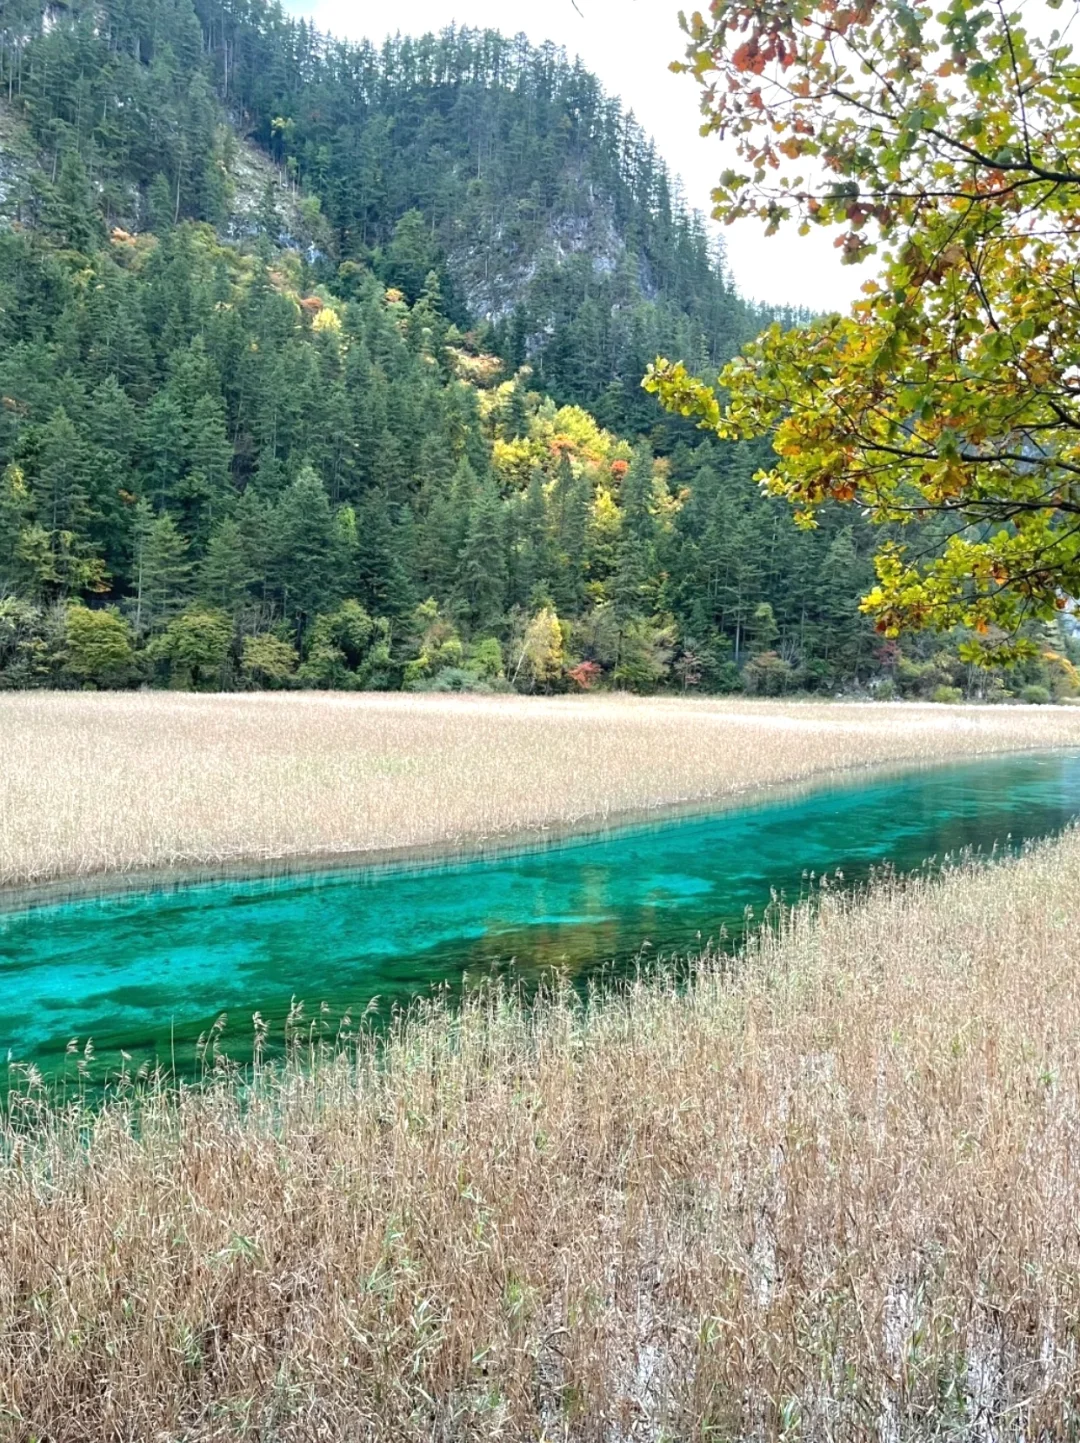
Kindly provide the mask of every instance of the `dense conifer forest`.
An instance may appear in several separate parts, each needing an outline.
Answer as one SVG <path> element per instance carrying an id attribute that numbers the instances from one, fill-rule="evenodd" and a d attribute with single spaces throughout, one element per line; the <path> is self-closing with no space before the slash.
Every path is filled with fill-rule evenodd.
<path id="1" fill-rule="evenodd" d="M 0 684 L 585 689 L 601 686 L 782 692 L 864 686 L 947 696 L 971 679 L 940 640 L 906 654 L 878 640 L 856 604 L 872 579 L 871 542 L 861 518 L 838 512 L 807 533 L 752 481 L 765 452 L 705 442 L 640 390 L 645 365 L 661 351 L 713 372 L 768 320 L 734 291 L 720 249 L 638 127 L 583 68 L 552 48 L 467 30 L 375 47 L 332 41 L 260 0 L 5 0 L 0 34 Z M 1020 680 L 1061 690 L 1072 685 L 1068 662 L 1042 659 Z"/>

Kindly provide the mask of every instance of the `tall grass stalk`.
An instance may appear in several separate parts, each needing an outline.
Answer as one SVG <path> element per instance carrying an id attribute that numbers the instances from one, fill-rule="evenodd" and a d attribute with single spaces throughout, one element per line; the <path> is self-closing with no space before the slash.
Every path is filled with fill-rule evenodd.
<path id="1" fill-rule="evenodd" d="M 1080 834 L 1013 859 L 932 880 L 884 881 L 862 899 L 827 893 L 751 941 L 742 960 L 702 957 L 687 987 L 654 975 L 586 1003 L 558 987 L 530 1008 L 497 989 L 450 1011 L 430 1002 L 404 1014 L 381 1040 L 363 1034 L 329 1049 L 298 1046 L 285 1064 L 258 1064 L 246 1085 L 224 1066 L 201 1088 L 123 1085 L 95 1112 L 30 1092 L 11 1105 L 0 1138 L 0 1437 L 56 1440 L 631 1440 L 1037 1438 L 1075 1437 L 1080 1421 Z"/>

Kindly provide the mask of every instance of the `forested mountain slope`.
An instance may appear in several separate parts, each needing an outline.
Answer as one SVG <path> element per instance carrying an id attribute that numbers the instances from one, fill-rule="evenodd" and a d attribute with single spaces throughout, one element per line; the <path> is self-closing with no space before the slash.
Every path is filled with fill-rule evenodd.
<path id="1" fill-rule="evenodd" d="M 685 208 L 653 146 L 591 75 L 550 47 L 539 50 L 489 32 L 456 31 L 374 47 L 332 42 L 259 0 L 74 0 L 70 6 L 12 0 L 3 8 L 7 90 L 21 105 L 52 170 L 69 147 L 77 150 L 102 197 L 106 221 L 134 226 L 188 218 L 220 223 L 229 210 L 229 167 L 235 147 L 222 116 L 272 154 L 322 206 L 323 225 L 312 211 L 306 240 L 329 272 L 344 259 L 370 264 L 414 302 L 430 269 L 438 271 L 451 318 L 494 325 L 494 346 L 513 368 L 528 360 L 556 398 L 591 405 L 605 424 L 623 426 L 655 417 L 637 389 L 644 367 L 660 348 L 708 365 L 732 354 L 760 320 L 735 296 L 701 218 Z"/>
<path id="2" fill-rule="evenodd" d="M 261 0 L 76 0 L 71 5 L 5 0 L 0 28 L 0 683 L 229 685 L 702 686 L 770 691 L 862 681 L 900 663 L 880 650 L 855 604 L 870 577 L 862 525 L 837 516 L 805 534 L 750 479 L 761 458 L 741 448 L 702 446 L 639 390 L 643 366 L 660 349 L 706 366 L 727 357 L 761 320 L 734 294 L 700 220 L 683 210 L 653 149 L 586 72 L 552 50 L 467 31 L 373 48 L 329 42 Z M 910 664 L 899 680 L 926 688 L 958 679 L 947 657 Z"/>

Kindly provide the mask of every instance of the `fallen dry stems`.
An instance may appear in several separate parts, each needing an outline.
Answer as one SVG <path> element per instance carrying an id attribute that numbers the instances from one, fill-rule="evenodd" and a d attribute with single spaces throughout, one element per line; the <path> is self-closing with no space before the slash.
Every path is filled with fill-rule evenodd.
<path id="1" fill-rule="evenodd" d="M 718 799 L 849 768 L 904 762 L 934 762 L 998 751 L 1080 745 L 1080 708 L 996 708 L 814 703 L 797 704 L 629 698 L 487 698 L 384 695 L 239 695 L 29 693 L 0 695 L 0 886 L 159 867 L 214 868 L 228 863 L 438 847 L 593 823 L 685 802 Z"/>
<path id="2" fill-rule="evenodd" d="M 1022 858 L 929 881 L 885 882 L 859 901 L 831 894 L 755 942 L 741 966 L 706 958 L 685 991 L 657 977 L 583 1007 L 566 991 L 528 1009 L 496 991 L 449 1014 L 429 1004 L 400 1020 L 380 1051 L 371 1039 L 260 1072 L 247 1093 L 226 1073 L 204 1090 L 117 1095 L 93 1116 L 28 1099 L 5 1124 L 0 1171 L 0 1435 L 23 1439 L 478 1440 L 1063 1438 L 1078 1429 L 1080 1294 L 1080 835 L 1073 833 Z"/>

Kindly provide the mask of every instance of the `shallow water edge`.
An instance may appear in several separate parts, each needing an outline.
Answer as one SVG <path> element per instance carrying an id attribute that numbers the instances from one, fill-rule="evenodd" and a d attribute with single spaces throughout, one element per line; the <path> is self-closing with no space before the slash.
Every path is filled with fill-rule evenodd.
<path id="1" fill-rule="evenodd" d="M 194 1053 L 199 1037 L 227 1012 L 230 1056 L 248 1045 L 254 1012 L 277 1031 L 301 999 L 313 1005 L 319 1027 L 462 985 L 462 979 L 504 974 L 528 986 L 557 970 L 583 983 L 635 969 L 643 958 L 691 958 L 712 942 L 729 951 L 779 896 L 788 903 L 814 893 L 823 875 L 852 891 L 888 868 L 903 874 L 939 867 L 946 856 L 1012 854 L 1037 838 L 1058 834 L 1080 815 L 1080 752 L 1072 749 L 836 774 L 785 789 L 701 805 L 588 835 L 530 837 L 531 846 L 491 851 L 357 866 L 353 856 L 331 869 L 322 858 L 308 873 L 278 869 L 269 876 L 157 885 L 0 912 L 0 1051 L 51 1068 L 92 1037 L 98 1066 Z"/>
<path id="2" fill-rule="evenodd" d="M 26 883 L 0 884 L 0 916 L 82 900 L 102 900 L 158 892 L 173 892 L 216 884 L 328 877 L 341 873 L 370 874 L 408 870 L 439 870 L 472 862 L 495 861 L 541 853 L 551 848 L 652 830 L 670 823 L 789 802 L 821 792 L 846 790 L 859 780 L 875 783 L 1011 758 L 1080 756 L 1080 749 L 1034 746 L 971 752 L 949 759 L 900 758 L 884 763 L 856 763 L 732 791 L 676 799 L 650 806 L 594 813 L 555 824 L 442 839 L 436 843 L 254 856 L 247 853 L 198 864 L 182 862 L 120 871 L 100 871 L 60 876 Z"/>

